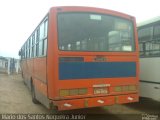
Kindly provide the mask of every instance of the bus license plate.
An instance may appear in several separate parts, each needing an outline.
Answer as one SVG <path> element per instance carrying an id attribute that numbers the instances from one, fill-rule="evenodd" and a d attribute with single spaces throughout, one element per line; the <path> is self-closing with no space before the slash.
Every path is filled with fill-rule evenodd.
<path id="1" fill-rule="evenodd" d="M 107 94 L 108 92 L 107 88 L 94 88 L 94 94 Z"/>

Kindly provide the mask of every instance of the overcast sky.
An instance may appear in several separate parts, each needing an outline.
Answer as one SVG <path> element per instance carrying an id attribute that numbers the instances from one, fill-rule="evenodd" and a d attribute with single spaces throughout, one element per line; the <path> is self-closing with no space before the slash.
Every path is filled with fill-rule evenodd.
<path id="1" fill-rule="evenodd" d="M 25 41 L 48 11 L 50 7 L 55 6 L 87 6 L 103 8 L 114 10 L 125 13 L 129 14 L 136 17 L 138 23 L 139 22 L 144 21 L 144 20 L 155 17 L 160 16 L 160 0 L 0 0 L 0 56 L 11 57 L 19 58 L 18 57 L 18 52 L 21 47 Z"/>

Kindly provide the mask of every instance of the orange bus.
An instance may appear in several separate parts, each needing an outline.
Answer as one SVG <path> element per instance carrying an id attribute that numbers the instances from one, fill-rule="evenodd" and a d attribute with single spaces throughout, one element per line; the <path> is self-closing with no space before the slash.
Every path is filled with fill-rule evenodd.
<path id="1" fill-rule="evenodd" d="M 48 108 L 54 107 L 60 110 L 78 109 L 83 108 L 103 106 L 128 103 L 134 102 L 138 102 L 139 98 L 138 88 L 139 84 L 139 62 L 138 37 L 137 35 L 135 18 L 131 16 L 111 10 L 88 7 L 60 6 L 58 7 L 52 7 L 44 18 L 32 33 L 22 47 L 19 53 L 21 57 L 21 61 L 22 75 L 25 82 L 31 91 L 32 95 L 32 101 L 36 103 L 40 102 Z"/>

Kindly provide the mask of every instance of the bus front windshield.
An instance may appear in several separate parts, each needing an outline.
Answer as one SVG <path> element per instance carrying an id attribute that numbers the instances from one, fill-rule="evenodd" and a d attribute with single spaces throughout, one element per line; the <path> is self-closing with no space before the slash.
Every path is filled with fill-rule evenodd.
<path id="1" fill-rule="evenodd" d="M 133 23 L 129 20 L 118 17 L 116 17 L 109 15 L 93 13 L 78 13 L 72 12 L 74 13 L 59 13 L 58 16 L 58 36 L 59 50 L 68 51 L 93 51 L 97 52 L 101 51 L 108 52 L 130 52 L 135 50 L 134 40 L 133 31 Z"/>

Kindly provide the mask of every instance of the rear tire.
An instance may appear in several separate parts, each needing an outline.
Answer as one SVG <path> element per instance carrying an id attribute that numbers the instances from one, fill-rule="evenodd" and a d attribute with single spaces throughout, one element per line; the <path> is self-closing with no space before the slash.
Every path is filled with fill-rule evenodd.
<path id="1" fill-rule="evenodd" d="M 60 111 L 58 111 L 58 107 L 52 104 L 50 106 L 50 111 L 52 111 L 52 113 L 56 114 Z"/>
<path id="2" fill-rule="evenodd" d="M 36 98 L 35 93 L 35 89 L 33 84 L 31 84 L 31 89 L 32 101 L 34 104 L 39 104 L 39 102 Z"/>

